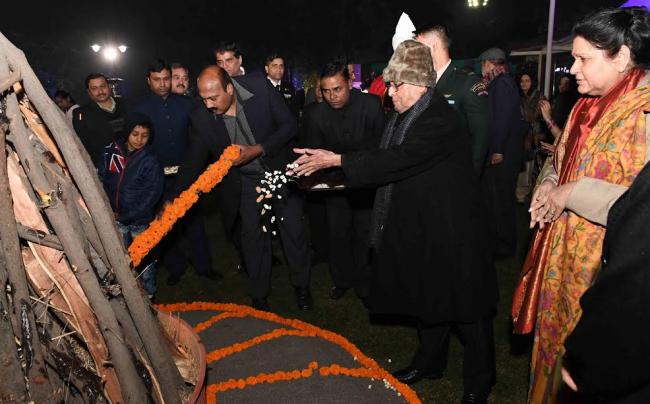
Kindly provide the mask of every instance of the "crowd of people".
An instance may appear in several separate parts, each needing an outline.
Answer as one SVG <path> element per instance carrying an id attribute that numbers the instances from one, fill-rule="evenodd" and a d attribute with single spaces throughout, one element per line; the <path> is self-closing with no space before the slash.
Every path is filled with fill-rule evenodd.
<path id="1" fill-rule="evenodd" d="M 277 53 L 267 56 L 263 74 L 245 72 L 240 47 L 232 41 L 215 47 L 215 64 L 202 69 L 193 90 L 187 67 L 157 60 L 148 67 L 146 79 L 151 93 L 129 106 L 111 93 L 106 76 L 92 72 L 84 81 L 91 102 L 79 107 L 65 90 L 54 95 L 96 166 L 126 245 L 144 230 L 160 209 L 188 186 L 230 145 L 238 145 L 241 154 L 214 193 L 227 235 L 242 259 L 238 269 L 246 274 L 252 307 L 269 311 L 273 234 L 279 236 L 299 309 L 311 310 L 310 275 L 316 250 L 329 265 L 332 282 L 330 298 L 336 300 L 353 289 L 371 313 L 415 317 L 420 341 L 411 363 L 393 375 L 407 384 L 444 377 L 451 334 L 459 336 L 464 348 L 462 403 L 485 403 L 496 380 L 493 323 L 499 293 L 494 261 L 517 252 L 517 200 L 530 203 L 530 225 L 534 235 L 513 300 L 512 315 L 515 333 L 534 333 L 528 402 L 532 403 L 581 402 L 650 403 L 650 346 L 645 337 L 650 318 L 650 277 L 646 275 L 648 231 L 644 221 L 650 207 L 647 160 L 650 131 L 650 19 L 647 9 L 638 7 L 595 11 L 575 24 L 571 75 L 560 78 L 559 93 L 551 102 L 539 93 L 535 74 L 527 72 L 514 79 L 504 50 L 492 47 L 479 55 L 481 75 L 452 66 L 450 55 L 451 35 L 445 24 L 433 23 L 410 28 L 403 38 L 393 38 L 394 53 L 383 73 L 367 86 L 369 94 L 354 89 L 349 64 L 336 58 L 321 68 L 320 79 L 306 101 L 284 78 L 285 58 Z M 168 271 L 167 283 L 176 285 L 190 262 L 199 275 L 218 280 L 201 212 L 194 208 L 175 228 L 155 255 L 136 269 L 149 297 L 156 295 L 156 260 Z M 276 189 L 277 196 L 260 203 L 259 193 L 269 172 L 295 176 L 298 184 Z M 274 223 L 264 222 L 262 209 L 274 211 Z M 189 240 L 189 248 L 181 248 L 183 238 Z"/>

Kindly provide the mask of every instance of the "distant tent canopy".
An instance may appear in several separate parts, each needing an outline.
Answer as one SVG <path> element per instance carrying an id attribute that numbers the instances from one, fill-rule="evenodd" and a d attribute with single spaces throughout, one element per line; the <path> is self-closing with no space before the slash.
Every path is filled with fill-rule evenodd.
<path id="1" fill-rule="evenodd" d="M 537 45 L 518 49 L 511 51 L 510 56 L 534 56 L 545 55 L 547 51 L 545 42 L 544 44 Z M 562 53 L 571 52 L 572 48 L 573 35 L 571 35 L 558 40 L 553 41 L 552 48 L 552 53 Z"/>
<path id="2" fill-rule="evenodd" d="M 650 0 L 630 0 L 626 2 L 620 7 L 629 7 L 638 6 L 645 7 L 649 9 L 650 9 Z"/>

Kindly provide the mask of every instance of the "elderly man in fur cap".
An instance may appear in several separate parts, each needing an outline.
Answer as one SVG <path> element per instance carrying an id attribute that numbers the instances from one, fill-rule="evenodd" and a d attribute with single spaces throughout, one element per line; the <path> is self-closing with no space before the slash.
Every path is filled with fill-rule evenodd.
<path id="1" fill-rule="evenodd" d="M 375 199 L 369 243 L 372 249 L 372 275 L 368 308 L 375 313 L 412 316 L 418 320 L 420 344 L 409 366 L 395 373 L 398 380 L 409 384 L 424 379 L 440 378 L 445 370 L 450 332 L 454 330 L 460 336 L 465 348 L 463 377 L 464 381 L 463 403 L 485 403 L 495 380 L 494 346 L 492 321 L 497 299 L 496 276 L 487 242 L 486 223 L 476 177 L 472 170 L 470 140 L 458 115 L 435 89 L 435 75 L 429 48 L 419 42 L 408 40 L 398 46 L 387 67 L 383 72 L 395 109 L 384 130 L 379 148 L 339 154 L 319 149 L 294 149 L 300 155 L 291 169 L 298 175 L 306 176 L 327 167 L 341 167 L 352 186 L 379 186 Z"/>

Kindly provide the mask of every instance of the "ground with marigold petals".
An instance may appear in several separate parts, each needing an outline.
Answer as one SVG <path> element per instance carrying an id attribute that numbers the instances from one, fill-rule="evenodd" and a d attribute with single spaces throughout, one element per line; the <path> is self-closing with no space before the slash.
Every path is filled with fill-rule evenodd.
<path id="1" fill-rule="evenodd" d="M 281 403 L 297 402 L 306 403 L 421 403 L 413 390 L 397 382 L 390 374 L 343 337 L 301 321 L 286 319 L 272 313 L 262 312 L 241 305 L 198 302 L 189 304 L 159 305 L 157 309 L 177 314 L 198 332 L 206 349 L 206 361 L 208 365 L 206 398 L 208 403 L 246 403 L 250 402 Z"/>

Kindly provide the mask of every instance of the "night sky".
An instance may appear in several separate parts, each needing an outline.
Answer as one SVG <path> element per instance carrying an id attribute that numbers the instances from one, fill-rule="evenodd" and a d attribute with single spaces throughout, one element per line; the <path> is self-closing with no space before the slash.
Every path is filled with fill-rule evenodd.
<path id="1" fill-rule="evenodd" d="M 387 62 L 392 52 L 390 43 L 400 12 L 407 12 L 417 25 L 432 21 L 444 21 L 451 27 L 453 37 L 452 58 L 472 58 L 488 47 L 498 46 L 510 49 L 545 41 L 549 0 L 489 0 L 488 6 L 481 9 L 469 9 L 466 0 L 397 1 L 393 0 L 323 1 L 293 0 L 260 2 L 179 0 L 175 1 L 87 1 L 70 0 L 57 2 L 4 0 L 12 3 L 0 25 L 0 29 L 12 42 L 23 50 L 48 91 L 63 88 L 73 93 L 79 101 L 85 102 L 83 79 L 91 70 L 109 73 L 110 65 L 90 49 L 92 43 L 124 44 L 130 47 L 115 66 L 118 75 L 126 80 L 126 96 L 133 99 L 146 91 L 145 74 L 147 63 L 158 56 L 170 62 L 179 61 L 189 65 L 193 76 L 204 66 L 215 61 L 211 49 L 218 40 L 231 39 L 240 41 L 244 54 L 244 66 L 250 71 L 262 68 L 264 57 L 269 52 L 278 51 L 286 55 L 288 64 L 303 72 L 317 71 L 322 64 L 333 56 L 346 56 L 358 63 Z M 600 6 L 619 6 L 623 1 L 609 0 L 558 0 L 555 38 L 567 35 L 576 18 Z"/>

